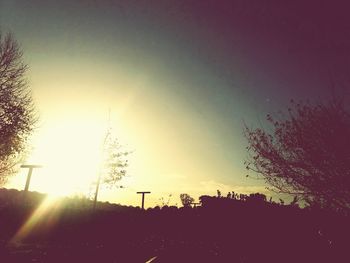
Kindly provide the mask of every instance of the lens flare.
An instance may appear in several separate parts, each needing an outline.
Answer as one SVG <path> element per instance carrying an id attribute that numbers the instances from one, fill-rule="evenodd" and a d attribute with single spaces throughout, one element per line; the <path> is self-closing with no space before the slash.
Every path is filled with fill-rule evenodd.
<path id="1" fill-rule="evenodd" d="M 62 201 L 56 197 L 52 196 L 47 196 L 44 200 L 39 206 L 30 216 L 26 221 L 20 228 L 16 233 L 9 243 L 12 244 L 20 243 L 22 241 L 32 233 L 39 231 L 49 231 L 56 225 L 59 214 L 59 208 L 61 207 Z"/>

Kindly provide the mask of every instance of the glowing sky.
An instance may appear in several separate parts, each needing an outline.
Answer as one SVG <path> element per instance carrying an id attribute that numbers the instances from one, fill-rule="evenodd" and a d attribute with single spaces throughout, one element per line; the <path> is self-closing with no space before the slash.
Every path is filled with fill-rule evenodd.
<path id="1" fill-rule="evenodd" d="M 145 190 L 153 191 L 145 202 L 160 204 L 159 198 L 174 194 L 170 204 L 179 203 L 178 194 L 188 193 L 196 197 L 202 194 L 214 194 L 216 190 L 262 191 L 262 182 L 247 178 L 243 162 L 245 155 L 245 140 L 242 135 L 243 120 L 250 125 L 259 125 L 267 113 L 283 109 L 290 99 L 320 98 L 329 93 L 330 71 L 340 88 L 348 82 L 350 27 L 347 9 L 340 5 L 327 5 L 311 1 L 287 1 L 269 1 L 269 5 L 256 1 L 64 1 L 32 1 L 0 0 L 0 26 L 3 32 L 12 31 L 23 48 L 25 61 L 30 67 L 28 77 L 40 118 L 33 142 L 34 151 L 29 161 L 48 164 L 51 168 L 34 174 L 31 190 L 54 192 L 58 188 L 71 192 L 67 178 L 77 186 L 82 181 L 81 176 L 93 177 L 96 173 L 94 163 L 108 120 L 108 112 L 110 108 L 112 126 L 116 136 L 134 152 L 130 158 L 129 176 L 123 182 L 126 188 L 103 192 L 100 199 L 127 204 L 139 204 L 140 198 L 134 192 Z M 25 170 L 11 184 L 21 188 Z M 69 170 L 58 165 L 62 163 L 75 167 Z"/>

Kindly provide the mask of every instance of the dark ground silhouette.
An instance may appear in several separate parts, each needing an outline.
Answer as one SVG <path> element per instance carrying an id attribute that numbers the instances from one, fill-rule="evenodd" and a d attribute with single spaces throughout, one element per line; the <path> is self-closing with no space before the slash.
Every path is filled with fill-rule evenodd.
<path id="1" fill-rule="evenodd" d="M 227 197 L 215 197 L 203 196 L 201 200 L 202 206 L 194 208 L 188 207 L 179 208 L 166 206 L 162 208 L 157 207 L 143 211 L 139 208 L 99 203 L 95 211 L 91 209 L 91 202 L 81 199 L 65 199 L 62 205 L 57 205 L 40 215 L 38 222 L 26 236 L 13 240 L 14 236 L 46 196 L 36 193 L 29 193 L 26 205 L 20 204 L 23 192 L 1 189 L 0 194 L 0 254 L 1 262 L 144 262 L 156 256 L 153 262 L 349 262 L 349 216 L 345 214 L 337 214 L 314 208 L 300 208 L 295 205 L 283 205 L 272 202 L 267 202 L 263 195 L 259 194 L 248 196 L 231 194 Z"/>

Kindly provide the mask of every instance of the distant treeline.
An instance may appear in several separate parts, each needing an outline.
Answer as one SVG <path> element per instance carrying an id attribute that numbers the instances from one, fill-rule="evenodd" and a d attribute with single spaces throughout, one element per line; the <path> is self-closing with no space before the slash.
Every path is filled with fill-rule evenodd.
<path id="1" fill-rule="evenodd" d="M 242 194 L 233 192 L 228 192 L 226 196 L 223 196 L 219 190 L 217 190 L 217 196 L 212 196 L 204 195 L 199 197 L 199 203 L 194 203 L 192 198 L 187 194 L 186 194 L 191 200 L 187 202 L 182 200 L 185 207 L 193 207 L 201 206 L 207 208 L 218 208 L 224 206 L 256 206 L 278 207 L 282 206 L 287 207 L 300 208 L 296 199 L 294 199 L 287 205 L 283 199 L 281 199 L 277 202 L 273 201 L 272 198 L 267 199 L 266 195 L 260 193 Z M 38 207 L 49 195 L 38 192 L 30 192 L 26 193 L 22 190 L 12 189 L 0 188 L 0 208 L 15 206 Z M 61 204 L 61 208 L 90 209 L 93 207 L 93 201 L 82 194 L 69 197 L 61 197 L 57 198 Z M 97 202 L 97 209 L 102 210 L 140 210 L 140 207 L 127 206 L 108 202 Z M 167 204 L 163 204 L 147 209 L 148 211 L 171 208 L 172 209 L 181 209 L 181 207 L 173 206 L 168 206 Z M 311 207 L 304 207 L 307 209 L 311 209 Z"/>

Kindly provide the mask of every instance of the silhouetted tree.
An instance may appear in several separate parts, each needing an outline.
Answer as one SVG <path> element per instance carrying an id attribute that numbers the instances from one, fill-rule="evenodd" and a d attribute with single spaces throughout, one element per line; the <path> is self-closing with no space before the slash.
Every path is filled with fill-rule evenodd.
<path id="1" fill-rule="evenodd" d="M 192 198 L 189 194 L 183 193 L 185 194 L 180 194 L 180 198 L 183 206 L 186 207 L 190 207 L 193 202 L 194 202 L 194 198 Z"/>
<path id="2" fill-rule="evenodd" d="M 263 203 L 267 201 L 265 200 L 267 200 L 265 195 L 263 194 L 257 193 L 253 193 L 251 194 L 250 194 L 248 198 L 245 200 L 252 202 L 259 203 Z"/>
<path id="3" fill-rule="evenodd" d="M 32 99 L 30 92 L 29 92 L 25 76 L 27 65 L 22 62 L 22 52 L 18 44 L 14 39 L 11 34 L 2 35 L 0 31 L 0 185 L 5 183 L 8 176 L 13 174 L 15 165 L 20 162 L 29 136 L 33 130 L 35 122 Z"/>
<path id="4" fill-rule="evenodd" d="M 239 194 L 239 198 L 237 198 L 241 201 L 246 201 L 248 199 L 248 195 L 246 194 Z"/>
<path id="5" fill-rule="evenodd" d="M 293 195 L 306 201 L 311 204 L 327 208 L 340 209 L 350 209 L 350 115 L 345 103 L 334 100 L 325 104 L 296 103 L 292 101 L 287 114 L 281 112 L 277 119 L 268 114 L 267 119 L 272 125 L 272 134 L 260 128 L 252 129 L 245 126 L 245 135 L 249 144 L 247 148 L 249 156 L 246 162 L 248 170 L 254 171 L 260 175 L 271 185 L 273 190 Z"/>

